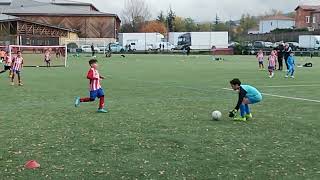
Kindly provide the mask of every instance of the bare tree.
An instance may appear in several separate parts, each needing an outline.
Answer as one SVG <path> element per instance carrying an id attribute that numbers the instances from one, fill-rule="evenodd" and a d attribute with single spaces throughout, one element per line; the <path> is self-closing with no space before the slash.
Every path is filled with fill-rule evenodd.
<path id="1" fill-rule="evenodd" d="M 147 21 L 151 18 L 151 14 L 149 8 L 149 7 L 145 0 L 126 0 L 125 3 L 124 8 L 122 11 L 122 18 L 124 31 L 131 32 L 138 32 L 139 30 L 145 23 Z"/>

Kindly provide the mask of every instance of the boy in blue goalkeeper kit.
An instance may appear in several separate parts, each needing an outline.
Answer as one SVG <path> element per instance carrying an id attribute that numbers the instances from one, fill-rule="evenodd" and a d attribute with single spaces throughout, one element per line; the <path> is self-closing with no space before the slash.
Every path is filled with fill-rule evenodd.
<path id="1" fill-rule="evenodd" d="M 230 111 L 229 117 L 234 118 L 235 121 L 245 121 L 253 117 L 250 111 L 249 104 L 254 104 L 259 102 L 262 100 L 262 96 L 261 94 L 256 88 L 249 85 L 241 85 L 241 81 L 238 79 L 234 79 L 230 81 L 230 82 L 232 89 L 239 92 L 239 96 L 237 104 L 234 110 Z M 237 113 L 240 108 L 240 117 L 237 116 Z"/>
<path id="2" fill-rule="evenodd" d="M 294 54 L 291 52 L 289 57 L 288 58 L 287 62 L 288 66 L 288 68 L 287 75 L 284 77 L 288 78 L 290 76 L 292 78 L 294 78 L 295 67 L 295 63 Z"/>

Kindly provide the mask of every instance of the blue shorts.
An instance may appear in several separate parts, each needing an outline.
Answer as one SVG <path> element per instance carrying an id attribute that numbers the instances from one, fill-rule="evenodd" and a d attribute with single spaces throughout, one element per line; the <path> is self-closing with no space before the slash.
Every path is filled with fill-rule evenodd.
<path id="1" fill-rule="evenodd" d="M 97 98 L 103 97 L 104 96 L 104 92 L 102 88 L 99 89 L 94 91 L 90 91 L 90 98 L 91 100 L 95 100 Z"/>
<path id="2" fill-rule="evenodd" d="M 259 61 L 259 65 L 264 65 L 264 62 L 263 61 Z"/>
<path id="3" fill-rule="evenodd" d="M 261 102 L 262 100 L 262 95 L 261 94 L 257 94 L 259 95 L 248 97 L 247 97 L 249 100 L 251 104 L 255 104 Z"/>
<path id="4" fill-rule="evenodd" d="M 20 74 L 20 70 L 12 70 L 13 73 Z"/>

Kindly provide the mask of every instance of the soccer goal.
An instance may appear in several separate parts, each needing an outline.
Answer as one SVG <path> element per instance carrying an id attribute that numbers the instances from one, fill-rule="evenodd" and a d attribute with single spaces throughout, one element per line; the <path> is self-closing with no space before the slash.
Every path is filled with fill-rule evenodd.
<path id="1" fill-rule="evenodd" d="M 52 67 L 66 67 L 67 65 L 67 47 L 65 46 L 32 46 L 14 45 L 10 45 L 9 48 L 9 53 L 10 57 L 14 57 L 16 56 L 18 51 L 22 52 L 22 56 L 24 59 L 24 67 L 47 67 L 46 65 L 46 61 L 44 60 L 50 60 L 51 66 Z"/>

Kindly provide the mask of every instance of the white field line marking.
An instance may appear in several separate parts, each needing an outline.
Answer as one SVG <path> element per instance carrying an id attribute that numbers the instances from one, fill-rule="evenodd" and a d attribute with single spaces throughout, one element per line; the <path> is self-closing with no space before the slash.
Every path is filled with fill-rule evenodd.
<path id="1" fill-rule="evenodd" d="M 313 102 L 320 103 L 320 100 L 305 99 L 305 98 L 292 97 L 286 96 L 276 95 L 265 93 L 260 93 L 263 95 L 269 96 L 282 98 L 285 99 L 297 100 L 304 101 Z M 232 89 L 226 88 L 222 88 L 225 90 L 233 91 Z"/>
<path id="2" fill-rule="evenodd" d="M 320 85 L 320 84 L 309 84 L 307 85 L 286 85 L 272 86 L 261 86 L 259 87 L 268 88 L 281 88 L 296 87 L 319 87 Z"/>

